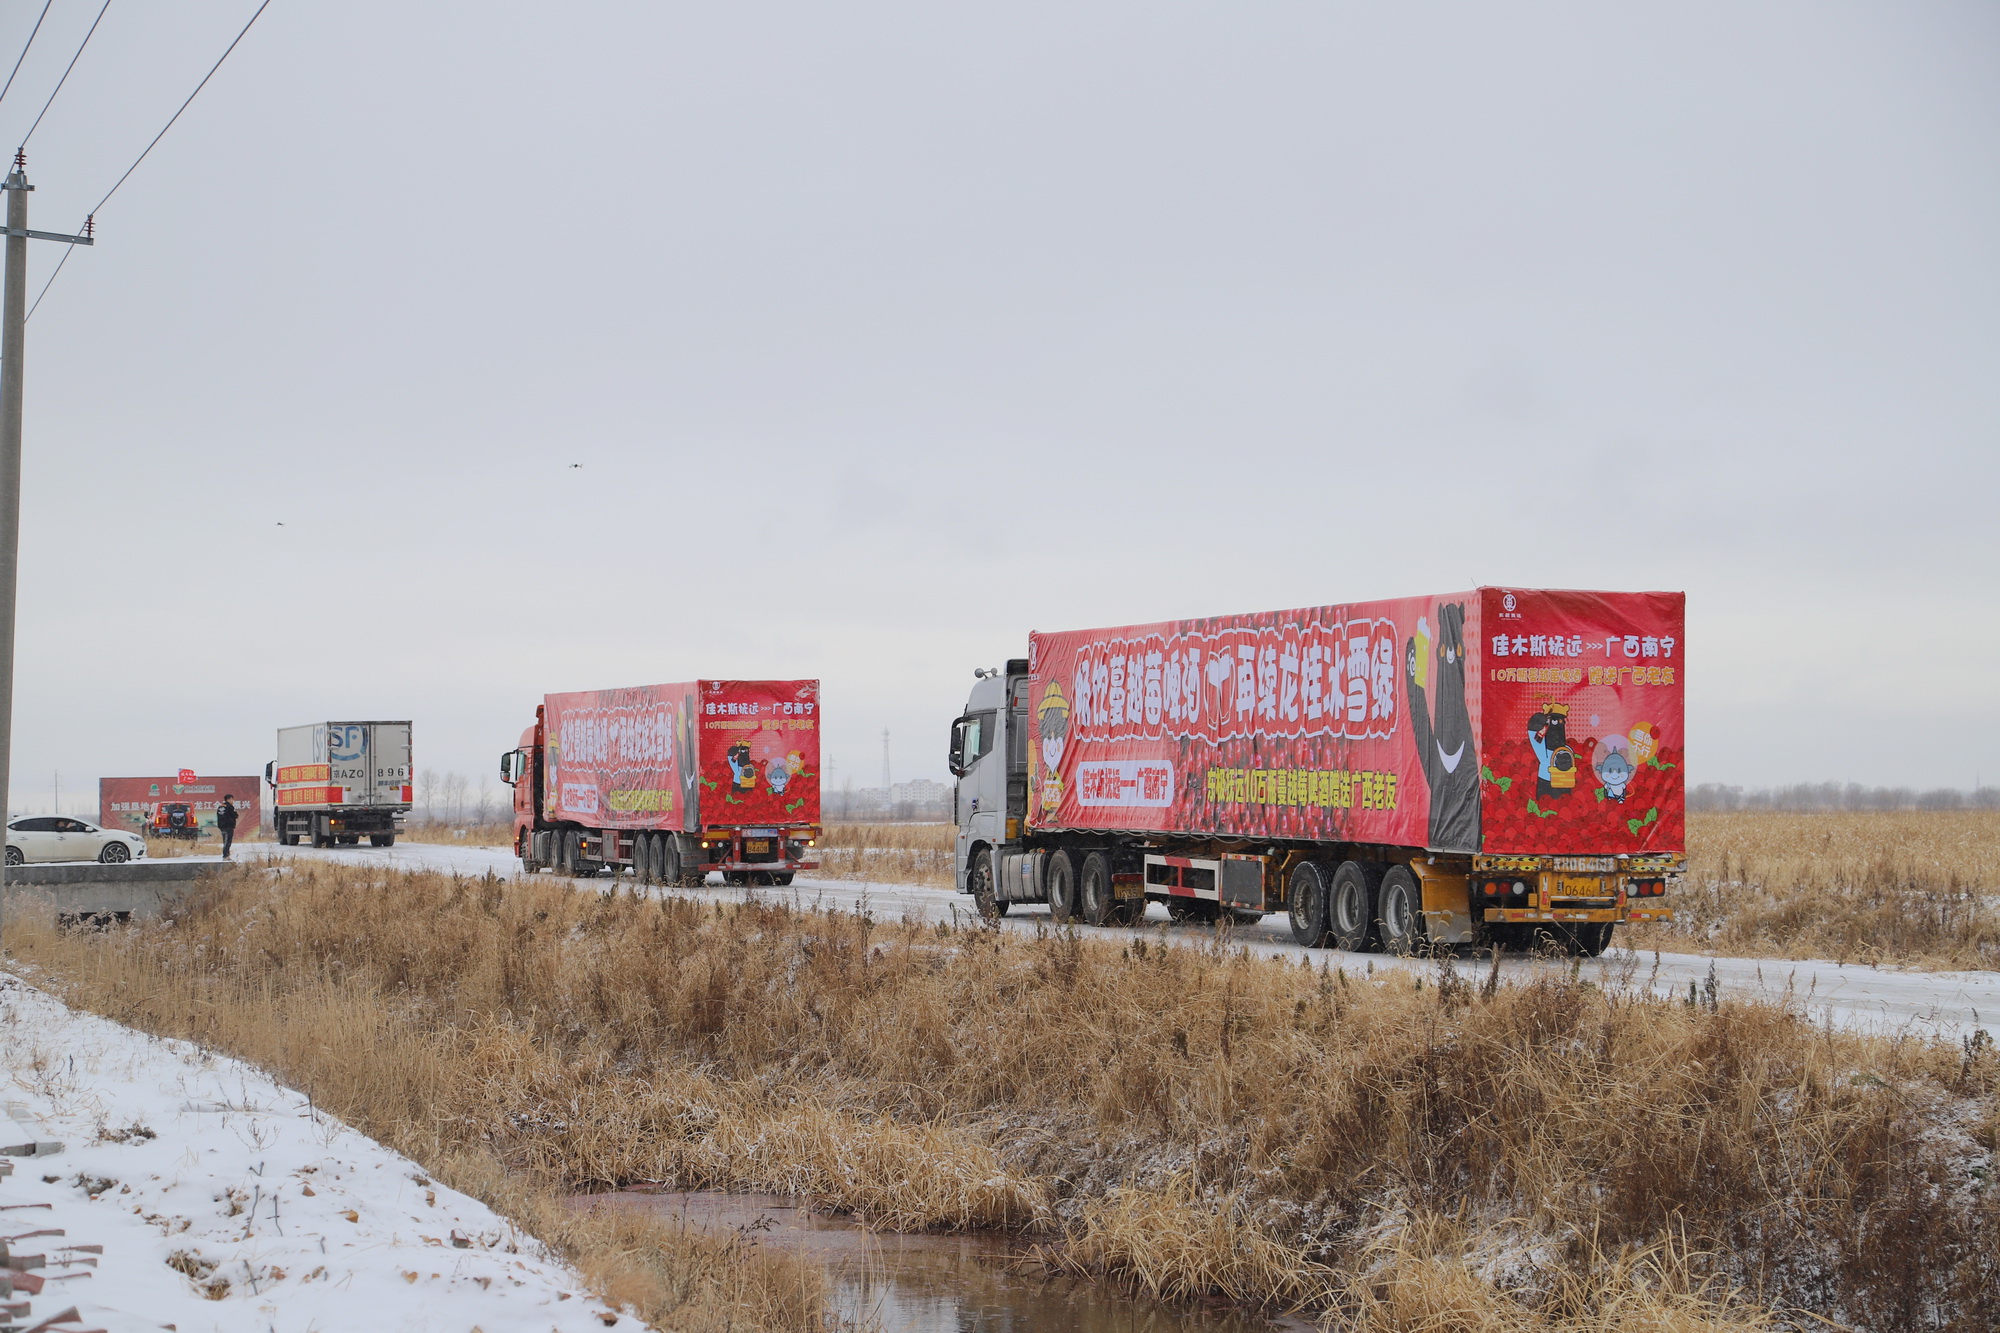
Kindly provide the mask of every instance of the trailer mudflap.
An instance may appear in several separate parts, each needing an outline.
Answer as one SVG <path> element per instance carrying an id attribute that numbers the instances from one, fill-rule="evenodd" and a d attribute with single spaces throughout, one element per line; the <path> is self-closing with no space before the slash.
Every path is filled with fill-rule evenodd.
<path id="1" fill-rule="evenodd" d="M 1422 895 L 1422 910 L 1428 939 L 1437 944 L 1455 944 L 1471 941 L 1474 923 L 1471 913 L 1469 880 L 1466 874 L 1449 872 L 1425 861 L 1417 860 L 1410 863 L 1410 869 L 1418 876 Z"/>
<path id="2" fill-rule="evenodd" d="M 1226 853 L 1221 858 L 1221 873 L 1218 879 L 1218 900 L 1225 905 L 1265 910 L 1265 863 L 1270 858 L 1254 855 Z"/>

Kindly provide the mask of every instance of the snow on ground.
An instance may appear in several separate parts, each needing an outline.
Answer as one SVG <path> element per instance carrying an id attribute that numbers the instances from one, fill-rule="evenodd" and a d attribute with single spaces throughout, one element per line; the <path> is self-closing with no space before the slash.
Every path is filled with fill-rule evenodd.
<path id="1" fill-rule="evenodd" d="M 1584 975 L 1651 987 L 1659 992 L 1686 994 L 1689 983 L 1704 987 L 1712 968 L 1722 995 L 1797 1002 L 1816 1016 L 1846 1026 L 1886 1032 L 1913 1032 L 1956 1039 L 1978 1027 L 2000 1037 L 2000 971 L 1944 972 L 1838 963 L 1612 950 L 1600 959 L 1583 962 Z M 715 878 L 703 889 L 649 890 L 705 897 L 754 893 L 764 898 L 787 897 L 804 906 L 853 911 L 865 909 L 882 918 L 929 920 L 971 917 L 970 898 L 947 891 L 917 886 L 803 877 L 787 888 L 727 889 Z M 519 860 L 506 848 L 404 843 L 388 849 L 360 847 L 319 850 L 261 845 L 245 851 L 314 857 L 355 864 L 381 864 L 508 877 L 519 873 Z M 1232 942 L 1259 954 L 1294 959 L 1309 953 L 1315 964 L 1353 969 L 1395 967 L 1433 970 L 1437 964 L 1332 950 L 1306 951 L 1292 941 L 1284 914 L 1236 928 Z M 1129 939 L 1141 931 L 1170 942 L 1194 943 L 1212 938 L 1205 930 L 1169 927 L 1164 906 L 1151 904 L 1143 928 L 1098 929 L 1089 933 Z M 1027 931 L 1049 928 L 1049 918 L 1041 905 L 1017 905 L 1001 925 Z M 1503 975 L 1526 976 L 1542 964 L 1527 958 L 1503 959 Z M 1483 959 L 1464 959 L 1460 969 L 1482 969 L 1490 965 Z M 610 886 L 609 877 L 576 883 Z"/>
<path id="2" fill-rule="evenodd" d="M 587 1295 L 577 1275 L 481 1203 L 431 1180 L 412 1162 L 336 1121 L 252 1066 L 74 1011 L 16 978 L 0 974 L 0 1134 L 11 1147 L 29 1139 L 63 1144 L 56 1155 L 15 1156 L 13 1175 L 0 1181 L 0 1232 L 16 1255 L 45 1254 L 45 1283 L 23 1328 L 75 1306 L 81 1321 L 57 1326 L 120 1333 L 167 1328 L 184 1333 L 326 1333 L 362 1329 L 384 1333 L 573 1333 L 639 1325 Z"/>

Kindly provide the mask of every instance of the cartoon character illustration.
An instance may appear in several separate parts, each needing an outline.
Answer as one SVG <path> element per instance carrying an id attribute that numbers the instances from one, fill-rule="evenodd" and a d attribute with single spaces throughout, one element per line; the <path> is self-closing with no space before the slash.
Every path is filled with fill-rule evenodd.
<path id="1" fill-rule="evenodd" d="M 1040 789 L 1040 806 L 1052 811 L 1060 805 L 1064 785 L 1060 773 L 1060 764 L 1066 749 L 1066 739 L 1071 713 L 1070 706 L 1058 683 L 1051 681 L 1046 688 L 1037 707 L 1037 734 L 1041 759 L 1048 771 Z"/>
<path id="2" fill-rule="evenodd" d="M 740 742 L 729 747 L 725 756 L 734 778 L 734 785 L 737 791 L 746 793 L 754 789 L 757 778 L 757 769 L 751 758 L 749 745 Z"/>
<path id="3" fill-rule="evenodd" d="M 1408 642 L 1406 668 L 1410 679 L 1411 713 L 1415 739 L 1430 795 L 1429 847 L 1440 851 L 1477 852 L 1480 841 L 1479 766 L 1465 694 L 1467 662 L 1463 631 L 1465 611 L 1462 603 L 1439 605 L 1433 674 L 1427 623 L 1420 621 L 1418 637 Z M 1437 697 L 1434 722 L 1426 691 L 1434 691 Z"/>
<path id="4" fill-rule="evenodd" d="M 804 772 L 805 765 L 800 751 L 794 749 L 787 754 L 785 762 L 789 775 L 798 775 Z"/>
<path id="5" fill-rule="evenodd" d="M 1626 738 L 1613 735 L 1601 738 L 1593 758 L 1593 769 L 1603 787 L 1605 797 L 1622 802 L 1625 800 L 1627 787 L 1636 771 L 1628 754 Z"/>
<path id="6" fill-rule="evenodd" d="M 792 771 L 783 758 L 773 758 L 767 764 L 765 770 L 766 781 L 773 795 L 782 796 L 786 789 L 792 776 Z"/>
<path id="7" fill-rule="evenodd" d="M 1576 758 L 1567 741 L 1567 725 L 1568 705 L 1548 702 L 1541 711 L 1531 716 L 1528 722 L 1528 740 L 1537 760 L 1537 798 L 1551 799 L 1568 795 L 1575 788 L 1577 777 Z"/>
<path id="8" fill-rule="evenodd" d="M 1037 711 L 1038 730 L 1044 762 L 1052 774 L 1058 772 L 1064 751 L 1070 711 L 1066 697 L 1057 683 L 1051 682 L 1045 691 Z"/>

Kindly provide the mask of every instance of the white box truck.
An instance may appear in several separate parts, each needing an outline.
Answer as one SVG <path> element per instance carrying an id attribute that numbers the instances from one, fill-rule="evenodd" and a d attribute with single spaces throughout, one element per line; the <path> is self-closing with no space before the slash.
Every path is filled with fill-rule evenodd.
<path id="1" fill-rule="evenodd" d="M 266 765 L 265 778 L 272 787 L 275 832 L 282 845 L 295 845 L 307 837 L 315 848 L 357 844 L 364 835 L 377 847 L 392 846 L 412 805 L 411 725 L 409 721 L 329 721 L 278 729 L 276 760 Z"/>

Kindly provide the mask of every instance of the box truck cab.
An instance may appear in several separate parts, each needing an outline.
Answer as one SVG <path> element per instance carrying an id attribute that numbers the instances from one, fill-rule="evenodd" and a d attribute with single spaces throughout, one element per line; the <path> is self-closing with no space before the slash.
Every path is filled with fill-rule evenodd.
<path id="1" fill-rule="evenodd" d="M 1181 919 L 1284 911 L 1300 943 L 1402 952 L 1464 945 L 1557 946 L 1598 954 L 1619 922 L 1669 917 L 1662 899 L 1683 865 L 1683 595 L 1485 588 L 1463 593 L 1031 636 L 1028 655 L 979 676 L 952 733 L 949 761 L 957 782 L 956 884 L 990 917 L 1017 903 L 1045 903 L 1056 921 L 1112 924 L 1135 919 L 1155 900 Z"/>
<path id="2" fill-rule="evenodd" d="M 516 747 L 501 756 L 500 775 L 513 788 L 514 846 L 525 870 L 588 876 L 628 870 L 643 882 L 695 886 L 712 870 L 733 884 L 788 885 L 799 870 L 815 869 L 820 810 L 818 682 L 809 680 L 767 681 L 706 681 L 547 695 Z"/>

